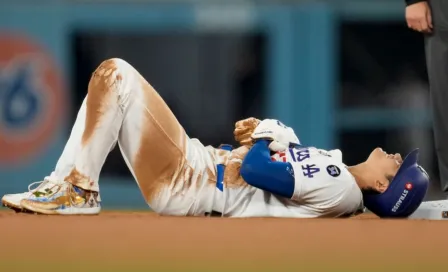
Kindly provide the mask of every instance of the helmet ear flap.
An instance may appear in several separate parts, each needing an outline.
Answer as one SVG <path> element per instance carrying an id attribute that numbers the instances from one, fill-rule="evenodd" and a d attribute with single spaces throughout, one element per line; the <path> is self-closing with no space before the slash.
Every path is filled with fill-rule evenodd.
<path id="1" fill-rule="evenodd" d="M 425 196 L 429 185 L 429 177 L 425 170 L 421 166 L 417 164 L 418 158 L 418 148 L 407 155 L 394 178 L 384 193 L 379 194 L 363 193 L 364 205 L 371 211 L 380 217 L 387 218 L 402 218 L 407 217 L 413 213 L 419 207 Z"/>

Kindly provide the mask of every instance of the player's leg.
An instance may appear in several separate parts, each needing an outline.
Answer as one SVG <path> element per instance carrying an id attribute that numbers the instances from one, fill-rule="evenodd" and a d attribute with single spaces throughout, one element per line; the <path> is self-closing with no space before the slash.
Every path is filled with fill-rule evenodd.
<path id="1" fill-rule="evenodd" d="M 448 102 L 448 79 L 446 76 L 446 68 L 448 65 L 448 19 L 448 3 L 444 0 L 430 1 L 434 25 L 434 33 L 425 37 L 425 44 L 426 58 L 430 90 L 430 96 L 432 113 L 433 119 L 434 137 L 440 172 L 440 178 L 442 190 L 448 194 L 448 141 L 446 140 L 448 136 L 448 109 L 446 105 Z"/>
<path id="2" fill-rule="evenodd" d="M 177 119 L 161 97 L 156 91 L 140 74 L 135 68 L 123 60 L 116 59 L 112 61 L 118 66 L 118 72 L 126 76 L 126 83 L 121 84 L 119 95 L 122 115 L 121 126 L 118 137 L 119 146 L 125 161 L 136 180 L 144 198 L 151 208 L 157 212 L 174 215 L 181 215 L 201 213 L 202 208 L 206 209 L 202 203 L 213 200 L 213 195 L 216 185 L 216 170 L 213 155 L 198 140 L 189 138 Z M 69 173 L 67 181 L 86 190 L 98 190 L 98 178 L 89 179 L 77 178 L 78 174 L 87 175 L 84 171 L 78 168 L 74 176 Z M 99 133 L 92 137 L 104 138 Z M 100 101 L 105 98 L 100 96 L 95 101 Z M 205 190 L 211 191 L 211 194 L 206 194 Z M 85 161 L 89 158 L 84 158 L 79 161 Z M 89 111 L 86 118 L 89 119 Z"/>
<path id="3" fill-rule="evenodd" d="M 48 214 L 97 214 L 100 210 L 100 202 L 98 180 L 101 169 L 108 154 L 117 141 L 124 115 L 123 110 L 126 106 L 127 94 L 123 91 L 132 85 L 132 77 L 122 72 L 115 61 L 109 60 L 102 63 L 94 72 L 88 86 L 88 94 L 80 109 L 69 139 L 50 179 L 30 197 L 21 201 L 21 206 L 30 211 Z"/>
<path id="4" fill-rule="evenodd" d="M 118 139 L 125 160 L 135 177 L 147 202 L 158 211 L 174 214 L 188 213 L 198 194 L 205 187 L 204 182 L 209 179 L 215 182 L 214 174 L 215 168 L 212 158 L 204 146 L 197 141 L 190 140 L 168 107 L 157 93 L 132 66 L 122 60 L 113 59 L 102 63 L 95 72 L 89 84 L 88 96 L 85 103 L 85 115 L 82 108 L 75 127 L 79 124 L 80 130 L 74 130 L 53 174 L 59 180 L 64 179 L 69 190 L 61 191 L 62 195 L 52 195 L 52 200 L 35 198 L 24 199 L 21 204 L 27 209 L 35 212 L 65 214 L 90 213 L 88 206 L 93 206 L 90 210 L 94 211 L 99 202 L 98 193 L 99 188 L 98 177 L 108 153 Z M 170 197 L 177 194 L 176 198 Z"/>
<path id="5" fill-rule="evenodd" d="M 57 184 L 63 182 L 64 175 L 63 170 L 68 174 L 67 169 L 64 169 L 67 165 L 74 161 L 75 155 L 77 151 L 76 144 L 81 139 L 85 123 L 86 115 L 86 105 L 87 97 L 83 102 L 78 112 L 77 117 L 68 140 L 56 166 L 55 170 L 51 174 L 40 181 L 30 184 L 27 192 L 11 194 L 7 194 L 2 197 L 2 204 L 17 211 L 22 211 L 21 201 L 33 195 L 33 193 L 37 195 L 43 195 L 49 189 Z"/>
<path id="6" fill-rule="evenodd" d="M 189 138 L 175 116 L 155 89 L 131 66 L 126 66 L 135 76 L 135 88 L 129 102 L 132 106 L 127 107 L 118 141 L 121 150 L 125 161 L 136 180 L 144 198 L 151 208 L 159 213 L 175 215 L 199 214 L 203 206 L 197 203 L 203 203 L 202 198 L 206 201 L 213 199 L 213 193 L 216 186 L 216 182 L 214 158 L 198 140 Z M 205 190 L 209 190 L 212 194 L 204 194 Z M 136 135 L 135 131 L 142 131 Z"/>

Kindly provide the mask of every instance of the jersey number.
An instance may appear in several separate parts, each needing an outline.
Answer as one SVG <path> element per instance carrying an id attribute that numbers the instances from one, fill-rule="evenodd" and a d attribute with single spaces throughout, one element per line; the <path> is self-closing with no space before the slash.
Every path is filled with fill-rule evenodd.
<path id="1" fill-rule="evenodd" d="M 294 149 L 290 148 L 289 151 L 293 161 L 296 162 L 301 162 L 305 160 L 310 158 L 309 150 L 307 149 L 303 149 L 299 150 L 294 153 Z"/>
<path id="2" fill-rule="evenodd" d="M 296 162 L 302 162 L 310 158 L 309 149 L 302 149 L 295 152 L 294 153 L 294 149 L 290 148 L 289 151 L 293 161 Z M 303 174 L 305 177 L 312 178 L 314 177 L 314 174 L 320 172 L 320 169 L 314 164 L 305 164 L 307 165 L 302 165 Z"/>
<path id="3" fill-rule="evenodd" d="M 320 172 L 320 169 L 314 164 L 305 164 L 307 165 L 302 165 L 303 175 L 309 178 L 313 178 L 314 177 L 313 174 Z"/>
<path id="4" fill-rule="evenodd" d="M 289 152 L 293 161 L 296 162 L 302 162 L 310 158 L 309 149 L 305 149 L 295 150 L 293 148 L 289 148 Z M 305 164 L 301 166 L 303 171 L 304 176 L 309 178 L 313 178 L 316 173 L 320 172 L 320 169 L 314 164 Z M 287 162 L 285 152 L 278 152 L 279 159 L 283 162 Z M 275 158 L 272 158 L 273 161 L 276 161 Z"/>

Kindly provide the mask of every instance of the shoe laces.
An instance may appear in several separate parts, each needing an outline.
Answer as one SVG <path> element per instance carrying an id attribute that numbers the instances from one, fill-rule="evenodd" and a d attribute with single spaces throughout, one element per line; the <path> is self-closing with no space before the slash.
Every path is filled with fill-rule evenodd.
<path id="1" fill-rule="evenodd" d="M 51 195 L 52 195 L 60 191 L 60 190 L 64 184 L 68 184 L 65 181 L 61 181 L 54 176 L 52 174 L 51 176 L 47 176 L 41 181 L 37 181 L 32 183 L 28 185 L 28 190 L 30 193 L 34 193 L 40 190 L 44 190 L 49 189 L 52 191 Z M 76 206 L 79 204 L 75 202 L 76 195 L 80 195 L 76 191 L 73 185 L 69 184 L 68 185 L 66 189 L 65 189 L 68 196 L 68 199 L 70 203 L 70 206 Z M 53 190 L 56 186 L 58 190 Z"/>
<path id="2" fill-rule="evenodd" d="M 59 186 L 64 183 L 60 181 L 61 180 L 56 179 L 56 177 L 52 175 L 48 176 L 46 176 L 43 180 L 34 182 L 30 184 L 29 183 L 28 190 L 31 194 L 32 193 L 40 190 L 45 188 L 54 188 L 55 186 Z"/>

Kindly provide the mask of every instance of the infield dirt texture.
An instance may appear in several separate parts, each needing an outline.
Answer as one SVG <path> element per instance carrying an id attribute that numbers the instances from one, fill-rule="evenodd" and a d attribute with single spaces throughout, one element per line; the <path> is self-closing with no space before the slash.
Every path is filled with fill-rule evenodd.
<path id="1" fill-rule="evenodd" d="M 241 272 L 256 271 L 328 271 L 355 272 L 378 271 L 417 271 L 421 272 L 438 271 L 448 271 L 448 221 L 402 220 L 380 220 L 368 214 L 350 219 L 314 219 L 310 220 L 263 218 L 242 219 L 163 217 L 150 212 L 104 212 L 98 216 L 41 216 L 0 211 L 1 240 L 0 271 L 105 271 L 109 272 L 164 271 L 202 271 L 206 272 L 223 271 Z"/>

